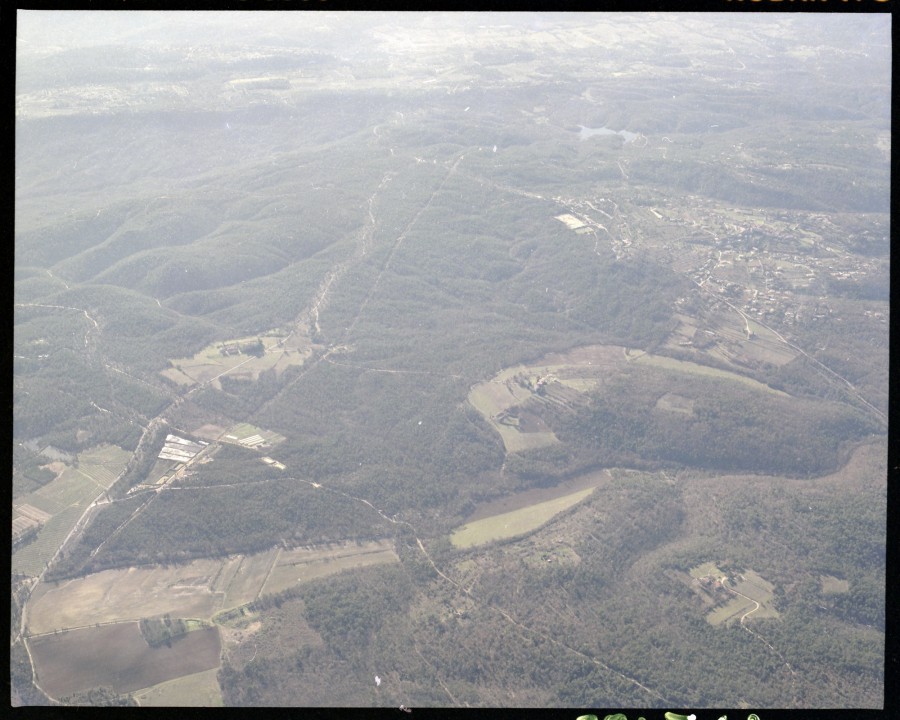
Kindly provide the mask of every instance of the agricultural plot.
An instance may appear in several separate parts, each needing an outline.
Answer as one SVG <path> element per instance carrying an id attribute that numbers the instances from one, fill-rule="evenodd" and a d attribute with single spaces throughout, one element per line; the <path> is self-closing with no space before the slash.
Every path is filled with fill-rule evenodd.
<path id="1" fill-rule="evenodd" d="M 28 606 L 27 622 L 33 632 L 40 633 L 101 623 L 160 616 L 168 613 L 175 617 L 209 618 L 220 608 L 223 594 L 211 589 L 211 580 L 218 575 L 223 564 L 221 560 L 201 559 L 180 566 L 107 570 L 63 583 L 55 587 L 43 583 L 37 587 Z"/>
<path id="2" fill-rule="evenodd" d="M 12 556 L 11 567 L 12 573 L 34 577 L 38 577 L 84 511 L 86 505 L 82 507 L 77 505 L 65 509 L 53 515 L 39 530 L 36 539 L 17 550 Z"/>
<path id="3" fill-rule="evenodd" d="M 540 418 L 540 402 L 547 402 L 565 405 L 575 401 L 578 395 L 594 388 L 598 382 L 596 375 L 606 361 L 607 349 L 602 346 L 594 346 L 573 351 L 565 355 L 556 354 L 545 357 L 542 363 L 528 366 L 520 365 L 505 369 L 489 380 L 475 385 L 469 392 L 468 401 L 500 434 L 507 452 L 515 452 L 547 446 L 560 441 Z M 592 358 L 599 350 L 598 364 L 594 366 Z"/>
<path id="4" fill-rule="evenodd" d="M 133 696 L 140 706 L 157 707 L 223 707 L 223 702 L 217 678 L 217 668 L 208 670 L 180 677 L 133 693 Z"/>
<path id="5" fill-rule="evenodd" d="M 472 547 L 496 540 L 510 538 L 535 530 L 551 520 L 556 515 L 580 502 L 593 492 L 593 488 L 588 488 L 561 497 L 502 514 L 473 521 L 453 531 L 450 538 L 453 545 L 460 548 Z"/>
<path id="6" fill-rule="evenodd" d="M 704 376 L 730 380 L 741 383 L 755 389 L 763 391 L 788 398 L 788 394 L 770 387 L 751 378 L 732 372 L 695 363 L 662 356 L 645 353 L 630 353 L 626 350 L 626 355 L 631 361 L 664 369 Z"/>
<path id="7" fill-rule="evenodd" d="M 178 465 L 177 461 L 162 459 L 157 459 L 157 461 L 148 473 L 146 481 L 143 485 L 151 486 L 160 484 L 166 480 L 170 476 L 172 472 Z"/>
<path id="8" fill-rule="evenodd" d="M 202 439 L 212 442 L 218 440 L 220 436 L 226 432 L 227 428 L 223 426 L 210 423 L 205 424 L 200 426 L 191 431 L 191 434 Z"/>
<path id="9" fill-rule="evenodd" d="M 542 406 L 552 405 L 570 410 L 583 401 L 582 395 L 598 388 L 608 371 L 629 362 L 650 365 L 669 371 L 681 372 L 731 380 L 769 393 L 784 396 L 788 395 L 741 374 L 695 363 L 616 346 L 587 346 L 561 354 L 550 354 L 534 365 L 520 365 L 505 369 L 489 380 L 475 385 L 468 394 L 468 401 L 500 434 L 507 452 L 514 452 L 547 446 L 560 441 L 541 418 Z M 661 409 L 691 413 L 690 403 L 673 395 L 661 400 Z M 691 337 L 696 330 L 686 316 L 682 316 L 680 337 Z M 759 342 L 771 342 L 767 336 Z"/>
<path id="10" fill-rule="evenodd" d="M 549 372 L 549 368 L 517 366 L 503 371 L 490 380 L 473 387 L 468 396 L 468 401 L 500 434 L 507 452 L 516 452 L 550 445 L 558 442 L 558 437 L 533 415 L 522 407 L 536 396 L 537 384 L 542 376 L 541 371 Z"/>
<path id="11" fill-rule="evenodd" d="M 396 553 L 390 540 L 382 540 L 358 544 L 351 543 L 323 548 L 298 548 L 281 552 L 267 579 L 263 588 L 263 593 L 276 593 L 294 586 L 298 583 L 352 569 L 390 563 L 399 562 L 399 558 Z"/>
<path id="12" fill-rule="evenodd" d="M 672 393 L 666 393 L 657 400 L 656 408 L 687 415 L 693 415 L 693 410 L 694 400 Z"/>
<path id="13" fill-rule="evenodd" d="M 779 366 L 786 364 L 797 357 L 798 353 L 780 341 L 774 333 L 751 319 L 745 320 L 733 315 L 719 317 L 712 328 L 719 341 L 716 346 L 717 354 L 728 362 L 738 365 L 745 365 L 763 362 Z M 748 327 L 753 336 L 748 338 L 747 333 Z"/>
<path id="14" fill-rule="evenodd" d="M 211 619 L 220 611 L 249 603 L 264 593 L 275 593 L 301 582 L 350 569 L 399 561 L 390 539 L 361 543 L 351 543 L 287 550 L 278 548 L 250 556 L 239 555 L 224 559 L 198 559 L 182 565 L 107 570 L 55 585 L 41 583 L 35 589 L 28 605 L 26 621 L 32 633 L 41 634 L 104 623 L 159 617 L 168 613 L 173 617 Z"/>
<path id="15" fill-rule="evenodd" d="M 171 366 L 160 373 L 180 385 L 189 386 L 211 382 L 214 387 L 222 389 L 218 377 L 226 374 L 234 378 L 256 380 L 261 372 L 271 369 L 278 373 L 290 365 L 302 365 L 312 352 L 309 339 L 297 333 L 288 336 L 269 333 L 265 335 L 241 338 L 212 343 L 189 358 L 178 358 L 170 361 Z"/>
<path id="16" fill-rule="evenodd" d="M 269 448 L 282 442 L 287 438 L 272 431 L 262 429 L 247 423 L 240 423 L 227 430 L 219 439 L 223 442 L 227 442 L 249 448 L 258 449 Z"/>
<path id="17" fill-rule="evenodd" d="M 80 471 L 91 477 L 105 488 L 109 488 L 125 467 L 131 456 L 130 452 L 113 445 L 102 445 L 83 451 L 78 457 Z"/>
<path id="18" fill-rule="evenodd" d="M 276 548 L 259 554 L 244 556 L 234 573 L 225 591 L 224 608 L 234 607 L 248 603 L 254 600 L 258 597 L 271 569 L 276 562 L 280 549 Z"/>
<path id="19" fill-rule="evenodd" d="M 38 527 L 46 523 L 53 516 L 28 504 L 23 504 L 15 508 L 13 523 L 13 539 L 32 528 Z"/>
<path id="20" fill-rule="evenodd" d="M 142 637 L 137 622 L 127 622 L 97 627 L 86 628 L 32 638 L 28 642 L 34 662 L 37 681 L 51 697 L 57 698 L 94 687 L 106 686 L 121 694 L 149 687 L 175 678 L 218 668 L 221 646 L 218 628 L 212 627 L 194 631 L 172 640 L 171 645 L 151 648 Z"/>
<path id="21" fill-rule="evenodd" d="M 570 229 L 580 234 L 590 232 L 590 228 L 582 221 L 573 215 L 567 213 L 555 216 L 555 218 L 565 224 Z"/>
<path id="22" fill-rule="evenodd" d="M 115 446 L 105 445 L 89 449 L 80 454 L 78 467 L 67 467 L 52 481 L 35 491 L 21 498 L 21 503 L 14 508 L 13 519 L 23 518 L 18 525 L 29 524 L 24 518 L 38 518 L 44 521 L 34 540 L 22 547 L 13 555 L 12 564 L 13 572 L 34 576 L 38 576 L 84 511 L 99 494 L 113 483 L 127 463 L 130 453 Z"/>

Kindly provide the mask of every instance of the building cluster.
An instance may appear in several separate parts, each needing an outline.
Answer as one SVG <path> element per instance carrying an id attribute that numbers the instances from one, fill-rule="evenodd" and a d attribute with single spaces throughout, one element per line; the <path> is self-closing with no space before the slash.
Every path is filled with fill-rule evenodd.
<path id="1" fill-rule="evenodd" d="M 161 459 L 185 463 L 194 458 L 194 457 L 209 444 L 203 441 L 195 442 L 169 434 L 166 438 L 165 444 L 160 452 L 158 457 Z"/>

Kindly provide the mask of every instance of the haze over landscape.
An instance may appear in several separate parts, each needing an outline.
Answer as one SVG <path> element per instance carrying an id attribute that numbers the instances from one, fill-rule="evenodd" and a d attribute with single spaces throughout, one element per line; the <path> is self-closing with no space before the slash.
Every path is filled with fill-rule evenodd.
<path id="1" fill-rule="evenodd" d="M 819 13 L 116 12 L 19 10 L 16 37 L 11 686 L 12 705 L 443 707 L 883 708 L 884 700 L 892 15 Z"/>

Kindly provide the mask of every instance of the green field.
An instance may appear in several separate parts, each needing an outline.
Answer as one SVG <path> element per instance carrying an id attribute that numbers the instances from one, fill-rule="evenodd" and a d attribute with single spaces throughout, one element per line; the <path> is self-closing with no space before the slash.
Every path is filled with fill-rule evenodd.
<path id="1" fill-rule="evenodd" d="M 222 389 L 217 377 L 226 373 L 233 377 L 256 379 L 260 373 L 273 368 L 278 372 L 291 365 L 302 365 L 311 353 L 309 339 L 295 333 L 288 338 L 282 335 L 270 334 L 213 342 L 189 358 L 178 358 L 170 360 L 171 366 L 160 373 L 181 385 L 188 386 L 212 381 L 214 386 Z M 245 351 L 254 344 L 260 340 L 266 350 L 258 357 Z"/>
<path id="2" fill-rule="evenodd" d="M 846 579 L 842 579 L 829 575 L 822 575 L 820 578 L 821 592 L 826 595 L 841 594 L 849 592 L 850 583 Z"/>
<path id="3" fill-rule="evenodd" d="M 79 470 L 92 478 L 105 488 L 109 488 L 124 468 L 131 457 L 131 453 L 116 446 L 110 445 L 104 445 L 85 450 L 78 456 L 79 464 Z"/>
<path id="4" fill-rule="evenodd" d="M 751 378 L 732 372 L 699 364 L 658 355 L 644 353 L 639 355 L 633 355 L 629 357 L 631 361 L 671 370 L 704 376 L 726 379 L 742 383 L 752 388 L 785 397 L 789 397 L 787 393 L 772 388 Z"/>
<path id="5" fill-rule="evenodd" d="M 270 447 L 278 444 L 287 439 L 284 436 L 277 433 L 254 426 L 248 423 L 241 423 L 232 427 L 223 434 L 219 439 L 221 441 L 240 445 L 244 447 Z"/>
<path id="6" fill-rule="evenodd" d="M 110 486 L 127 463 L 130 453 L 112 445 L 104 445 L 86 450 L 80 454 L 78 467 L 67 467 L 58 477 L 36 491 L 21 498 L 19 504 L 28 504 L 53 515 L 39 531 L 35 540 L 21 548 L 12 556 L 12 572 L 35 576 L 40 573 L 84 511 L 99 494 Z"/>
<path id="7" fill-rule="evenodd" d="M 471 522 L 453 531 L 450 538 L 453 545 L 460 548 L 467 548 L 523 534 L 538 528 L 549 521 L 557 514 L 575 505 L 593 492 L 592 487 L 551 500 L 535 504 L 521 509 Z"/>
<path id="8" fill-rule="evenodd" d="M 26 575 L 35 577 L 39 575 L 84 511 L 84 507 L 78 506 L 72 506 L 54 515 L 39 531 L 35 540 L 15 552 L 12 557 L 11 568 L 13 573 Z"/>

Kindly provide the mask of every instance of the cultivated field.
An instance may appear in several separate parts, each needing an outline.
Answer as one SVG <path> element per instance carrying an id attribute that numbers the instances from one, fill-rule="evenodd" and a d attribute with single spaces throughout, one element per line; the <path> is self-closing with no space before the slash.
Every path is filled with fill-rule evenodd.
<path id="1" fill-rule="evenodd" d="M 180 677 L 134 693 L 134 698 L 141 706 L 158 707 L 222 707 L 223 703 L 217 677 L 218 668 L 212 669 Z"/>
<path id="2" fill-rule="evenodd" d="M 611 345 L 581 347 L 562 354 L 550 354 L 533 364 L 506 368 L 489 380 L 475 385 L 469 392 L 468 401 L 500 434 L 507 452 L 517 452 L 554 444 L 559 440 L 541 417 L 541 410 L 548 405 L 572 409 L 583 401 L 581 396 L 598 388 L 609 371 L 630 362 L 653 366 L 669 371 L 689 373 L 739 382 L 755 389 L 782 396 L 786 394 L 741 374 L 690 362 Z M 690 402 L 671 394 L 659 404 L 662 409 L 691 413 Z M 687 316 L 683 316 L 677 337 L 691 337 L 696 329 Z M 774 344 L 769 340 L 755 340 L 749 342 Z M 765 356 L 771 362 L 777 362 L 771 357 Z"/>
<path id="3" fill-rule="evenodd" d="M 742 383 L 752 388 L 781 396 L 788 397 L 786 393 L 772 388 L 762 383 L 740 374 L 687 361 L 679 360 L 663 356 L 637 352 L 626 351 L 626 355 L 631 361 L 671 370 L 704 376 L 730 380 Z"/>
<path id="4" fill-rule="evenodd" d="M 38 576 L 84 511 L 101 492 L 109 487 L 124 468 L 131 453 L 111 445 L 103 445 L 83 451 L 78 457 L 78 467 L 67 467 L 53 480 L 34 492 L 21 497 L 19 502 L 14 508 L 13 518 L 34 516 L 36 510 L 45 520 L 35 540 L 20 548 L 12 557 L 12 572 Z"/>
<path id="5" fill-rule="evenodd" d="M 181 385 L 189 386 L 212 381 L 214 387 L 222 389 L 218 377 L 227 373 L 229 377 L 256 380 L 261 372 L 272 369 L 279 373 L 289 365 L 302 365 L 311 353 L 311 344 L 305 336 L 295 333 L 289 336 L 270 334 L 227 340 L 210 344 L 190 358 L 179 358 L 171 360 L 171 367 L 160 372 L 166 377 Z M 248 353 L 250 349 L 257 344 L 257 340 L 261 341 L 265 351 L 259 356 Z"/>
<path id="6" fill-rule="evenodd" d="M 60 583 L 56 586 L 42 584 L 37 587 L 27 608 L 27 622 L 33 633 L 50 632 L 57 629 L 73 628 L 120 620 L 136 620 L 142 617 L 157 617 L 168 613 L 175 617 L 192 617 L 208 619 L 221 607 L 223 593 L 211 590 L 211 582 L 219 573 L 223 564 L 223 560 L 201 559 L 179 566 L 107 570 Z"/>
<path id="7" fill-rule="evenodd" d="M 269 448 L 282 442 L 287 438 L 272 431 L 262 429 L 247 423 L 239 423 L 229 429 L 218 438 L 221 441 L 239 445 L 245 447 L 257 449 Z"/>
<path id="8" fill-rule="evenodd" d="M 522 366 L 517 366 L 503 371 L 489 381 L 477 385 L 469 392 L 468 401 L 500 434 L 507 452 L 514 452 L 541 447 L 558 442 L 556 436 L 549 431 L 525 432 L 519 427 L 518 419 L 507 416 L 510 410 L 525 403 L 533 396 L 533 392 L 517 379 L 530 373 L 532 369 Z"/>
<path id="9" fill-rule="evenodd" d="M 208 620 L 222 610 L 252 602 L 263 593 L 279 592 L 298 583 L 353 568 L 398 561 L 390 539 L 363 543 L 348 543 L 287 550 L 279 548 L 248 556 L 239 555 L 224 559 L 199 559 L 182 565 L 108 570 L 52 585 L 44 583 L 37 586 L 27 607 L 26 621 L 31 632 L 36 634 L 89 626 L 100 623 L 159 617 L 167 613 L 176 618 L 196 618 Z"/>
<path id="10" fill-rule="evenodd" d="M 462 548 L 467 548 L 523 534 L 536 529 L 548 522 L 557 514 L 575 505 L 593 492 L 593 488 L 588 488 L 555 499 L 542 502 L 520 509 L 470 522 L 452 532 L 450 538 L 453 545 Z"/>
<path id="11" fill-rule="evenodd" d="M 80 471 L 89 476 L 105 488 L 109 488 L 130 459 L 131 453 L 113 445 L 102 445 L 83 451 L 78 457 Z"/>
<path id="12" fill-rule="evenodd" d="M 244 556 L 235 571 L 226 589 L 223 607 L 228 608 L 246 604 L 256 599 L 259 595 L 271 569 L 276 561 L 281 548 L 277 548 L 261 553 Z"/>
<path id="13" fill-rule="evenodd" d="M 14 574 L 22 574 L 34 577 L 39 575 L 83 513 L 88 503 L 78 505 L 67 508 L 53 515 L 39 531 L 36 539 L 17 550 L 12 556 L 11 569 Z"/>
<path id="14" fill-rule="evenodd" d="M 314 549 L 308 548 L 300 548 L 282 551 L 279 555 L 263 588 L 263 593 L 276 593 L 302 582 L 349 569 L 398 562 L 399 558 L 394 550 L 392 541 L 386 539 L 357 544 L 346 544 Z"/>
<path id="15" fill-rule="evenodd" d="M 561 354 L 552 354 L 531 365 L 519 365 L 503 370 L 488 381 L 477 384 L 470 390 L 468 401 L 500 434 L 507 452 L 515 452 L 546 446 L 558 442 L 556 435 L 544 425 L 538 414 L 541 402 L 552 402 L 564 404 L 571 401 L 564 396 L 567 389 L 576 395 L 596 388 L 602 370 L 612 364 L 622 363 L 622 349 L 615 346 L 586 346 Z"/>
<path id="16" fill-rule="evenodd" d="M 141 635 L 137 621 L 75 630 L 32 638 L 27 640 L 34 660 L 37 682 L 51 697 L 58 698 L 78 691 L 100 686 L 105 686 L 122 693 L 152 686 L 180 676 L 189 675 L 218 667 L 221 647 L 218 629 L 214 627 L 198 630 L 172 640 L 171 646 L 150 647 Z"/>

